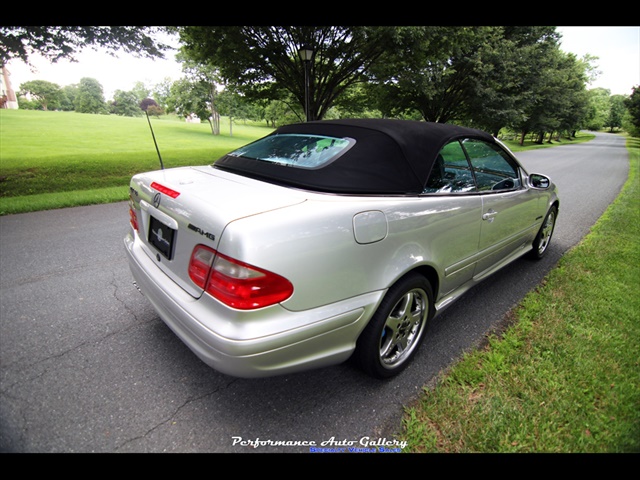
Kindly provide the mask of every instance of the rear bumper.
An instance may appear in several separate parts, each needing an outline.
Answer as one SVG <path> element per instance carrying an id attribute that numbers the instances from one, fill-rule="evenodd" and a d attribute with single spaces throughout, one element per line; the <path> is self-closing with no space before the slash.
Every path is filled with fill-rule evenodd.
<path id="1" fill-rule="evenodd" d="M 188 294 L 159 269 L 143 250 L 134 233 L 126 236 L 124 242 L 132 274 L 140 290 L 154 308 L 160 317 L 185 344 L 204 362 L 220 372 L 237 377 L 261 377 L 277 375 L 327 366 L 343 362 L 352 354 L 357 339 L 385 292 L 373 292 L 332 304 L 301 312 L 290 311 L 278 305 L 255 311 L 245 312 L 230 309 L 205 293 L 199 300 Z"/>

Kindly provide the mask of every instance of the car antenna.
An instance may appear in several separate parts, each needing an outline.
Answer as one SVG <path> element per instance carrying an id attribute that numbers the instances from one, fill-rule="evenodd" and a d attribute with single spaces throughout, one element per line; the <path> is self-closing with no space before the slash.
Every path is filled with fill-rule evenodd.
<path id="1" fill-rule="evenodd" d="M 145 112 L 151 132 L 152 136 L 159 159 L 161 168 L 162 169 L 164 169 L 164 167 L 161 155 L 158 146 L 154 133 L 147 110 L 145 108 Z"/>

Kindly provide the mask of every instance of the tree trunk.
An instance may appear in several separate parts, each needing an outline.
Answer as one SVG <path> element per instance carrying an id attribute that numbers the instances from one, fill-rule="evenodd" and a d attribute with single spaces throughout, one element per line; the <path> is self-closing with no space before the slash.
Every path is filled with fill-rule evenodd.
<path id="1" fill-rule="evenodd" d="M 211 115 L 209 119 L 209 122 L 211 126 L 212 134 L 215 135 L 219 135 L 220 133 L 220 116 L 217 111 L 214 110 L 216 109 L 212 109 Z"/>

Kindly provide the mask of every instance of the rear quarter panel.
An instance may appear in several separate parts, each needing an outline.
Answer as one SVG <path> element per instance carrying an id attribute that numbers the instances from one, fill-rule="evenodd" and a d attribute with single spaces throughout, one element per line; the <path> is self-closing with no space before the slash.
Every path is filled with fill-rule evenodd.
<path id="1" fill-rule="evenodd" d="M 477 197 L 457 197 L 370 198 L 311 195 L 305 203 L 230 222 L 220 240 L 219 251 L 235 258 L 285 276 L 294 284 L 294 295 L 282 305 L 290 310 L 305 310 L 362 294 L 386 289 L 408 271 L 420 265 L 433 267 L 440 278 L 441 291 L 451 290 L 472 277 L 474 265 L 464 262 L 477 252 L 481 214 L 481 200 Z M 364 244 L 355 241 L 353 219 L 355 214 L 369 211 L 382 211 L 387 223 L 387 233 L 382 240 Z"/>

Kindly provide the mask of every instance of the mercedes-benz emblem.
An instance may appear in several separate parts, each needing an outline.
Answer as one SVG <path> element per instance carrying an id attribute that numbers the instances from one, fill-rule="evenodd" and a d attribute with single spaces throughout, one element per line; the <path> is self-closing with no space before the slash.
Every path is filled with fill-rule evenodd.
<path id="1" fill-rule="evenodd" d="M 155 208 L 158 208 L 160 204 L 161 200 L 161 195 L 160 193 L 156 193 L 154 196 L 153 200 L 153 204 Z"/>

